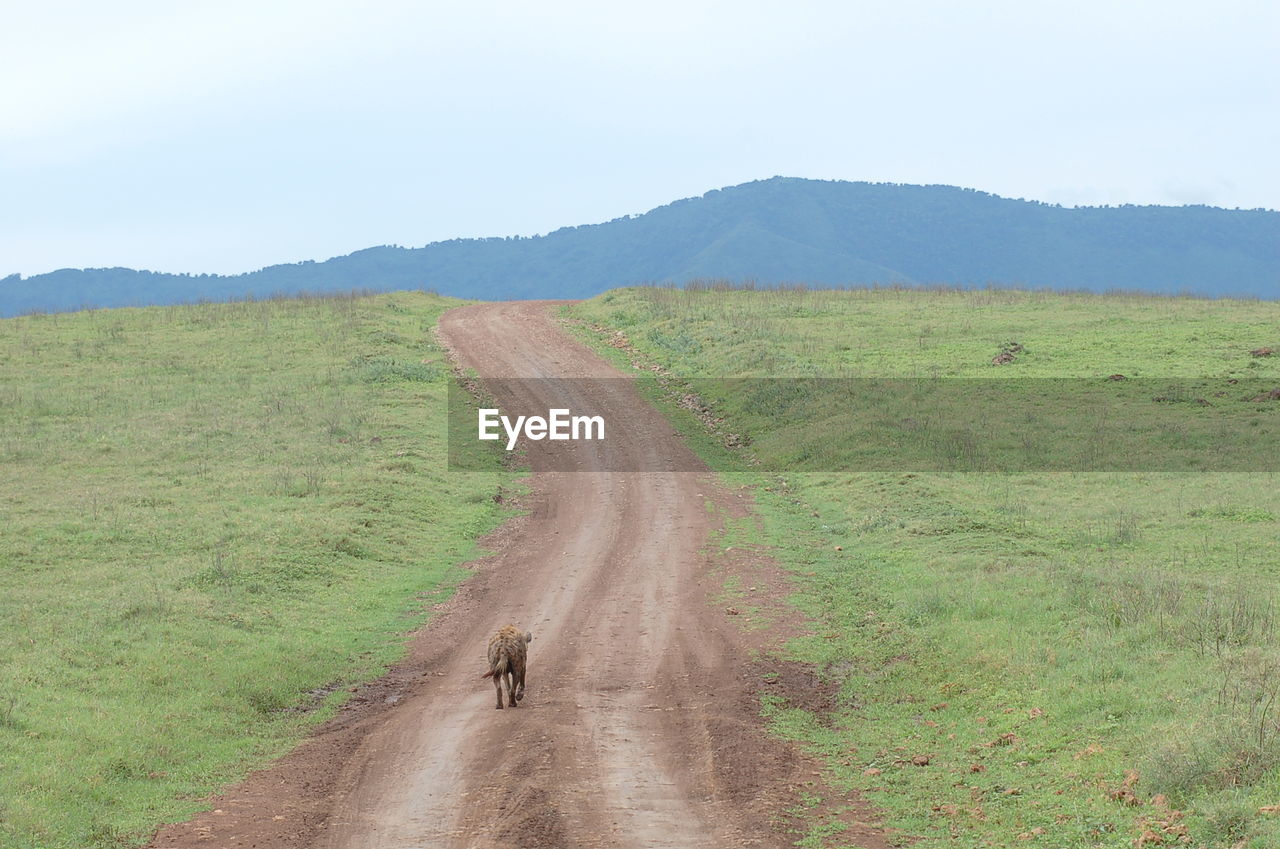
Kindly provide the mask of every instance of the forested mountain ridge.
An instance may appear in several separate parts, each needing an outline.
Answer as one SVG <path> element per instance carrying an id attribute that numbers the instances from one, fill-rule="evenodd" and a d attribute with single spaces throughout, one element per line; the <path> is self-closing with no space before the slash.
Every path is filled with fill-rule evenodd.
<path id="1" fill-rule="evenodd" d="M 563 228 L 543 236 L 450 240 L 418 248 L 374 247 L 325 261 L 278 265 L 239 275 L 180 275 L 123 269 L 66 269 L 25 278 L 15 275 L 0 280 L 0 315 L 101 306 L 157 304 L 281 293 L 428 288 L 450 295 L 484 299 L 582 297 L 631 283 L 683 282 L 700 277 L 829 285 L 885 283 L 1016 286 L 1280 297 L 1280 212 L 1193 206 L 1063 207 L 953 187 L 776 178 L 718 190 L 605 223 Z"/>

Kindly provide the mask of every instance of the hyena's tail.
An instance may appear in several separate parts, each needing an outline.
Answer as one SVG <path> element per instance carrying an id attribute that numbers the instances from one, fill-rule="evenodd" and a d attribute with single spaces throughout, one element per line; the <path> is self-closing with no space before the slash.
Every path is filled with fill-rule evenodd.
<path id="1" fill-rule="evenodd" d="M 509 660 L 504 654 L 491 669 L 482 675 L 482 679 L 489 678 L 499 675 L 505 674 L 507 671 Z"/>

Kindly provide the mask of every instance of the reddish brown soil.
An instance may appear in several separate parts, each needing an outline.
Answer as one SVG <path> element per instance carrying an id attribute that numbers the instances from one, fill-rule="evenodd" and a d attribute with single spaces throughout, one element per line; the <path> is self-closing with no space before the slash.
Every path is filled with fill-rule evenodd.
<path id="1" fill-rule="evenodd" d="M 825 786 L 816 766 L 796 750 L 763 734 L 756 697 L 766 672 L 772 690 L 801 700 L 830 702 L 811 670 L 769 661 L 766 652 L 785 630 L 786 578 L 757 553 L 709 549 L 718 516 L 745 515 L 750 503 L 742 492 L 725 490 L 708 473 L 598 470 L 649 467 L 677 457 L 681 468 L 698 466 L 666 421 L 622 381 L 595 396 L 533 399 L 625 423 L 628 438 L 605 443 L 534 443 L 528 457 L 534 470 L 524 515 L 501 528 L 487 543 L 494 553 L 411 641 L 407 658 L 386 676 L 355 693 L 350 704 L 287 757 L 210 801 L 210 811 L 163 829 L 152 847 L 738 847 L 791 845 L 797 837 L 786 811 L 801 791 L 827 799 L 825 813 L 852 824 L 842 839 L 868 848 L 888 843 L 858 801 Z M 553 303 L 480 304 L 447 312 L 440 331 L 459 362 L 484 376 L 622 376 L 568 336 L 553 318 Z M 528 691 L 519 708 L 495 711 L 492 683 L 481 679 L 489 635 L 509 621 L 530 632 Z M 732 571 L 750 598 L 723 598 L 724 577 Z M 540 471 L 555 451 L 555 467 L 582 471 Z M 727 603 L 743 607 L 741 615 L 726 615 Z"/>

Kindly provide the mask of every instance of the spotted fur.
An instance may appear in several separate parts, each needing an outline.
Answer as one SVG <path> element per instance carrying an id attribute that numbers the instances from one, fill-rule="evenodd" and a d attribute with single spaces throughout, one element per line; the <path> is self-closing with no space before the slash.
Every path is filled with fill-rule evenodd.
<path id="1" fill-rule="evenodd" d="M 522 632 L 513 625 L 505 625 L 489 640 L 488 651 L 489 671 L 483 674 L 482 678 L 493 678 L 497 697 L 496 709 L 503 709 L 503 680 L 506 679 L 510 707 L 515 707 L 524 694 L 527 656 L 527 644 L 533 639 L 529 632 Z"/>

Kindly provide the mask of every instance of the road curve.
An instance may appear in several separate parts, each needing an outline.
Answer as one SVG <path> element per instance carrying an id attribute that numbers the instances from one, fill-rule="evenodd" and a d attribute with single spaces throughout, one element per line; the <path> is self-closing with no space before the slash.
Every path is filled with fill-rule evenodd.
<path id="1" fill-rule="evenodd" d="M 611 381 L 584 398 L 572 382 L 500 384 L 498 402 L 585 410 L 624 425 L 629 438 L 603 443 L 533 443 L 528 457 L 534 472 L 522 515 L 492 537 L 494 553 L 412 643 L 410 657 L 289 757 L 216 800 L 217 810 L 159 833 L 153 847 L 225 846 L 403 849 L 410 847 L 725 847 L 790 845 L 775 811 L 802 759 L 760 732 L 741 634 L 723 610 L 707 603 L 721 581 L 709 575 L 710 505 L 734 503 L 708 473 L 601 470 L 652 468 L 675 457 L 682 469 L 699 465 L 665 419 L 624 381 Z M 484 377 L 623 377 L 591 350 L 570 338 L 554 319 L 554 302 L 515 302 L 465 306 L 444 314 L 438 330 L 459 363 Z M 519 708 L 495 711 L 491 682 L 481 680 L 487 638 L 507 621 L 532 631 L 527 694 Z M 532 395 L 503 399 L 503 391 Z"/>

